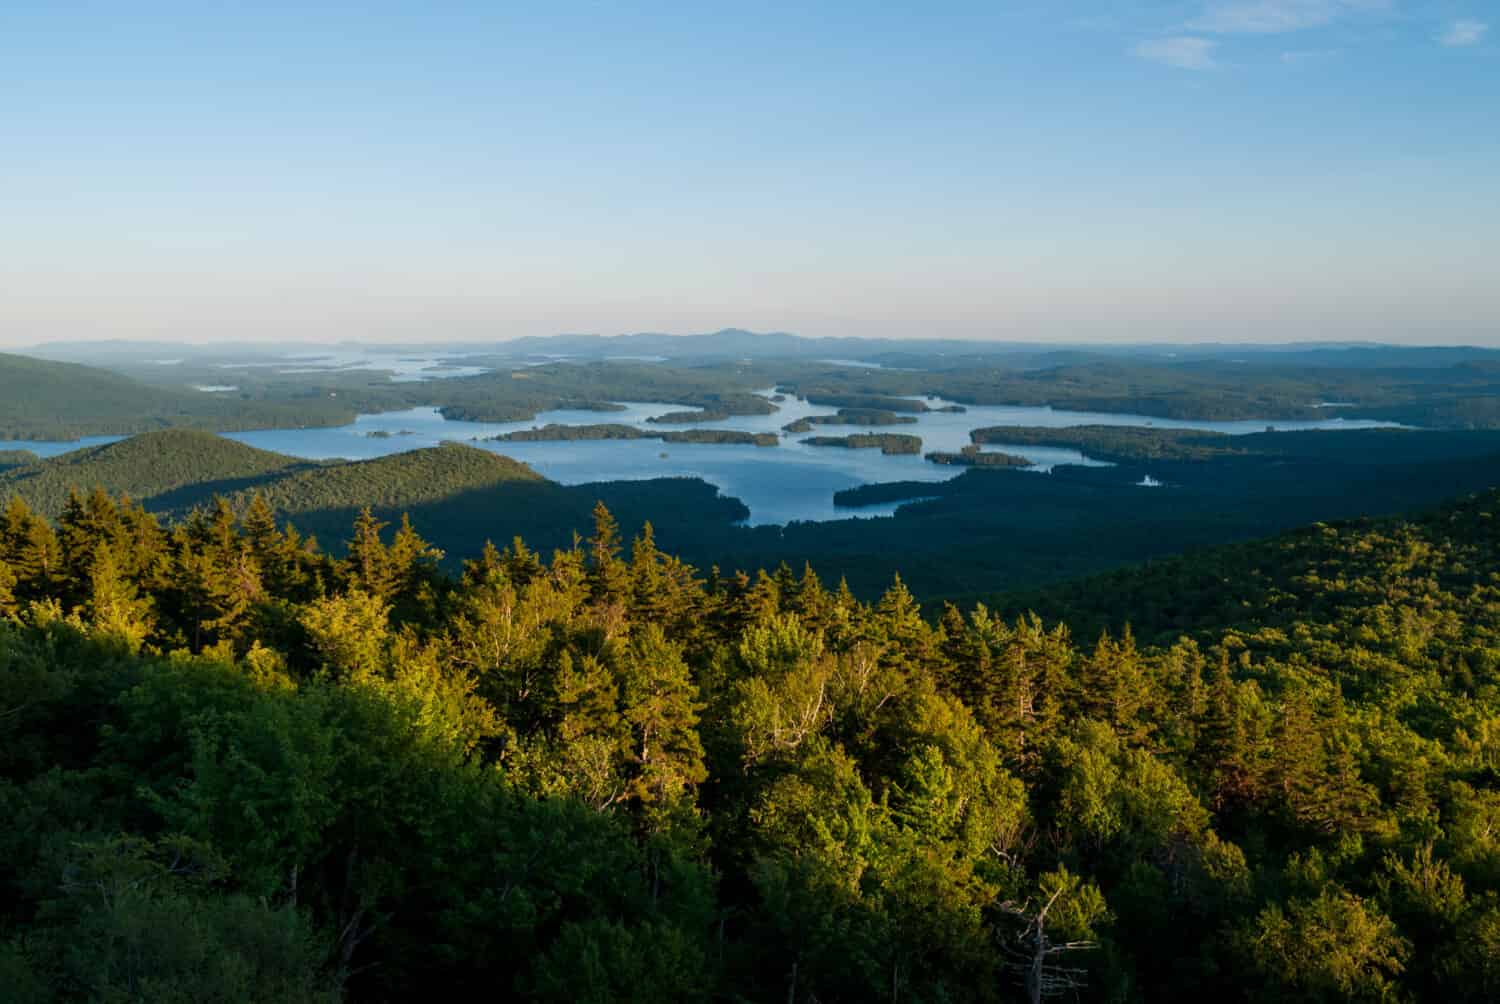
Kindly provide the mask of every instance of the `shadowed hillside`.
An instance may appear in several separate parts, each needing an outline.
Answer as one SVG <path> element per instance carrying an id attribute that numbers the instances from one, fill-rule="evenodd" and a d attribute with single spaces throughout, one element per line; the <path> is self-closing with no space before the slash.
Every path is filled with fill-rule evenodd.
<path id="1" fill-rule="evenodd" d="M 546 480 L 522 462 L 475 447 L 453 443 L 362 461 L 312 462 L 261 450 L 213 434 L 190 430 L 164 430 L 0 471 L 0 502 L 16 494 L 38 512 L 56 520 L 74 490 L 86 494 L 98 489 L 136 499 L 149 511 L 177 520 L 221 497 L 242 513 L 256 493 L 264 496 L 284 520 L 337 546 L 357 512 L 366 506 L 387 520 L 409 513 L 416 527 L 455 560 L 477 554 L 487 539 L 503 542 L 521 534 L 544 549 L 570 546 L 573 533 L 587 530 L 594 504 L 601 500 L 632 522 L 657 521 L 665 542 L 685 548 L 707 536 L 722 534 L 749 515 L 743 504 L 700 480 L 677 478 L 565 486 Z"/>
<path id="2" fill-rule="evenodd" d="M 0 474 L 0 495 L 18 494 L 41 513 L 55 518 L 62 510 L 71 489 L 87 492 L 99 486 L 113 494 L 127 494 L 157 511 L 181 508 L 261 483 L 272 476 L 315 469 L 321 465 L 258 449 L 206 432 L 177 429 L 144 434 L 114 443 L 78 450 Z"/>

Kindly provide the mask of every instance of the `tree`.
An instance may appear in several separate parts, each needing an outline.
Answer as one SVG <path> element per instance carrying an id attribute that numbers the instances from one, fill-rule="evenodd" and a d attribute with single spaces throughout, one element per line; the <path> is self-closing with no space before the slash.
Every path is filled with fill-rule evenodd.
<path id="1" fill-rule="evenodd" d="M 376 519 L 370 507 L 363 507 L 355 520 L 352 536 L 348 541 L 344 569 L 351 584 L 365 593 L 379 600 L 388 601 L 392 598 L 399 583 L 397 571 L 394 567 L 386 546 L 381 538 L 381 532 L 387 524 Z"/>
<path id="2" fill-rule="evenodd" d="M 101 541 L 89 571 L 90 583 L 88 614 L 91 626 L 102 635 L 118 641 L 131 651 L 137 651 L 153 628 L 152 604 L 149 598 L 141 598 L 132 584 L 121 574 L 111 549 Z"/>
<path id="3" fill-rule="evenodd" d="M 698 692 L 679 650 L 667 640 L 659 625 L 649 624 L 632 639 L 622 665 L 620 694 L 624 717 L 631 731 L 634 772 L 630 787 L 631 795 L 646 809 L 668 810 L 689 802 L 689 789 L 705 780 L 704 751 L 696 729 L 699 711 Z"/>
<path id="4" fill-rule="evenodd" d="M 1273 991 L 1291 992 L 1291 999 L 1311 1001 L 1389 1000 L 1395 990 L 1395 981 L 1403 971 L 1409 947 L 1389 918 L 1357 896 L 1338 888 L 1327 888 L 1314 898 L 1293 900 L 1284 907 L 1275 904 L 1262 911 L 1241 939 L 1251 964 L 1267 978 Z"/>
<path id="5" fill-rule="evenodd" d="M 1194 752 L 1194 758 L 1212 793 L 1212 806 L 1218 812 L 1243 806 L 1252 796 L 1254 783 L 1245 731 L 1240 713 L 1237 688 L 1230 669 L 1228 648 L 1221 650 L 1220 658 L 1210 684 L 1204 719 L 1198 729 L 1199 740 Z"/>
<path id="6" fill-rule="evenodd" d="M 595 504 L 593 511 L 594 529 L 587 543 L 590 566 L 591 593 L 596 603 L 605 606 L 623 601 L 629 593 L 629 571 L 620 557 L 622 543 L 618 524 L 601 500 Z"/>
<path id="7" fill-rule="evenodd" d="M 18 606 L 15 595 L 16 579 L 9 566 L 0 560 L 0 618 L 10 617 L 15 615 L 18 611 Z"/>
<path id="8" fill-rule="evenodd" d="M 8 566 L 14 578 L 13 585 L 17 599 L 42 599 L 55 593 L 62 560 L 60 544 L 49 523 L 30 509 L 19 495 L 12 495 L 0 520 L 0 562 Z"/>
<path id="9" fill-rule="evenodd" d="M 1097 889 L 1062 868 L 1041 878 L 1040 893 L 1046 899 L 1003 903 L 1001 909 L 1021 922 L 1021 928 L 1008 948 L 1013 958 L 1013 969 L 1019 976 L 1031 1004 L 1039 1004 L 1045 998 L 1074 994 L 1086 985 L 1087 969 L 1064 962 L 1068 955 L 1095 950 L 1098 945 L 1092 937 L 1092 926 L 1107 920 L 1108 912 Z M 1049 916 L 1054 928 L 1063 927 L 1062 940 L 1057 940 L 1049 926 Z M 1053 912 L 1071 914 L 1061 926 Z"/>

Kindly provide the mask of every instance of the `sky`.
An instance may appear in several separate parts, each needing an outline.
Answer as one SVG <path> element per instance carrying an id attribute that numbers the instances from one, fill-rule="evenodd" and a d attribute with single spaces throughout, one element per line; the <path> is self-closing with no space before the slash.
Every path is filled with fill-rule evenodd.
<path id="1" fill-rule="evenodd" d="M 574 332 L 697 332 L 732 326 L 818 336 L 947 337 L 1058 342 L 1355 339 L 1418 343 L 1500 344 L 1500 0 L 1244 0 L 928 3 L 335 3 L 6 0 L 0 4 L 0 346 L 66 339 L 456 341 Z"/>

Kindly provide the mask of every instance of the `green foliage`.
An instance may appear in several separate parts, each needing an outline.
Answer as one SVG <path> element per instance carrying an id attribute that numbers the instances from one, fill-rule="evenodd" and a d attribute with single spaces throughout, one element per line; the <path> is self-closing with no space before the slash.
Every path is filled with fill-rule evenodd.
<path id="1" fill-rule="evenodd" d="M 1244 936 L 1244 950 L 1268 982 L 1268 990 L 1290 1000 L 1321 1001 L 1388 1000 L 1396 994 L 1395 980 L 1403 971 L 1409 948 L 1390 920 L 1359 897 L 1341 890 L 1329 889 L 1312 899 L 1293 900 L 1284 907 L 1273 905 L 1259 915 Z"/>
<path id="2" fill-rule="evenodd" d="M 216 492 L 224 495 L 251 481 L 320 466 L 254 448 L 205 432 L 173 430 L 139 435 L 120 442 L 69 452 L 33 465 L 0 474 L 0 494 L 22 497 L 34 510 L 53 518 L 61 513 L 71 490 L 91 490 L 98 485 L 111 494 L 122 494 L 147 502 L 168 496 L 167 506 L 178 504 L 172 494 L 190 494 L 195 500 L 206 501 Z"/>
<path id="3" fill-rule="evenodd" d="M 137 504 L 99 492 L 67 497 L 55 530 L 19 502 L 0 517 L 0 813 L 13 824 L 0 830 L 0 979 L 15 1000 L 371 1000 L 516 996 L 548 1000 L 1005 1000 L 1062 989 L 1085 1001 L 1493 999 L 1500 982 L 1500 598 L 1496 495 L 1465 500 L 1422 520 L 1325 527 L 1107 580 L 1078 586 L 1066 618 L 1114 626 L 1083 645 L 1064 624 L 949 605 L 933 624 L 900 578 L 872 605 L 824 588 L 811 568 L 700 578 L 644 529 L 628 543 L 616 513 L 593 506 L 590 536 L 543 559 L 521 542 L 482 551 L 451 577 L 413 521 L 393 525 L 372 509 L 352 514 L 337 557 L 282 529 L 264 496 L 198 513 L 167 530 Z"/>

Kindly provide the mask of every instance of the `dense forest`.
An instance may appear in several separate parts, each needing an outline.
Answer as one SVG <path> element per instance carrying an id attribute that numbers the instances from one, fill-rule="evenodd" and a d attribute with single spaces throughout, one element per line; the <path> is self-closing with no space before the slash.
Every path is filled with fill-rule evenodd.
<path id="1" fill-rule="evenodd" d="M 450 553 L 446 567 L 456 571 L 464 558 L 476 556 L 499 524 L 547 549 L 565 546 L 591 526 L 593 504 L 602 500 L 622 518 L 638 523 L 652 518 L 673 539 L 698 540 L 729 531 L 749 514 L 745 506 L 702 481 L 674 478 L 564 486 L 544 479 L 523 463 L 475 447 L 451 443 L 363 461 L 310 462 L 262 450 L 207 433 L 173 428 L 0 471 L 0 498 L 18 497 L 39 515 L 55 519 L 63 513 L 76 490 L 126 495 L 160 517 L 177 522 L 221 496 L 236 513 L 244 513 L 257 495 L 267 500 L 302 533 L 325 540 L 337 552 L 350 523 L 362 508 L 370 508 L 383 519 L 397 521 L 408 514 L 417 527 Z"/>
<path id="2" fill-rule="evenodd" d="M 971 444 L 956 452 L 933 451 L 925 454 L 925 459 L 935 464 L 988 468 L 1024 468 L 1034 466 L 1034 462 L 1024 457 L 997 451 L 982 451 L 977 444 Z"/>
<path id="3" fill-rule="evenodd" d="M 99 492 L 70 498 L 54 526 L 14 499 L 0 518 L 0 809 L 13 824 L 0 831 L 0 980 L 10 1000 L 313 1001 L 528 996 L 538 1000 L 1011 1001 L 1063 994 L 1083 1001 L 1496 999 L 1500 970 L 1500 494 L 1485 493 L 1421 518 L 1318 526 L 1265 542 L 1198 555 L 1040 596 L 1049 616 L 950 606 L 928 620 L 899 579 L 873 604 L 804 572 L 701 573 L 659 550 L 648 524 L 629 543 L 601 505 L 590 536 L 545 558 L 517 540 L 446 575 L 417 531 L 358 515 L 337 558 L 284 529 L 261 497 L 240 513 L 224 502 L 168 528 L 134 504 Z"/>
<path id="4" fill-rule="evenodd" d="M 662 547 L 701 568 L 810 563 L 824 579 L 846 578 L 856 597 L 875 600 L 898 572 L 927 604 L 946 598 L 967 599 L 1059 581 L 1198 548 L 1258 537 L 1310 522 L 1407 511 L 1500 482 L 1500 432 L 1376 429 L 1359 431 L 1282 433 L 1206 438 L 1215 451 L 1210 457 L 1162 458 L 1154 442 L 1177 442 L 1180 434 L 1161 430 L 1153 437 L 1060 429 L 1051 434 L 1115 456 L 1113 467 L 1060 466 L 1043 475 L 999 459 L 957 468 L 952 479 L 864 485 L 835 493 L 834 501 L 857 517 L 870 505 L 904 502 L 892 517 L 746 526 L 747 506 L 700 479 L 670 478 L 569 485 L 546 481 L 525 465 L 476 447 L 451 444 L 362 461 L 308 462 L 190 430 L 165 430 L 0 471 L 0 500 L 14 492 L 47 517 L 59 516 L 73 488 L 128 494 L 151 511 L 174 521 L 221 494 L 241 513 L 257 491 L 273 501 L 279 514 L 338 554 L 350 521 L 367 505 L 389 523 L 408 515 L 417 531 L 445 552 L 444 569 L 453 574 L 491 538 L 506 539 L 518 533 L 543 552 L 569 545 L 574 533 L 588 534 L 593 504 L 602 499 L 626 526 L 652 521 Z M 1141 487 L 1148 475 L 1164 487 Z"/>

